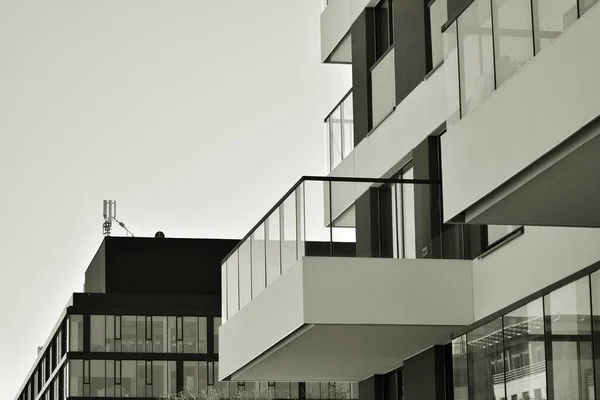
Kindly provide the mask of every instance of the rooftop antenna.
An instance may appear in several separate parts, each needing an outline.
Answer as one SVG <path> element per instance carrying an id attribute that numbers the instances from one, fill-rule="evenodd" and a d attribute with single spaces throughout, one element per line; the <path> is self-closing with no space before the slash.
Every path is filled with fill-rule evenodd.
<path id="1" fill-rule="evenodd" d="M 103 215 L 104 219 L 103 228 L 103 236 L 110 236 L 112 228 L 112 221 L 116 222 L 126 231 L 129 236 L 134 237 L 133 233 L 130 231 L 128 229 L 123 222 L 117 220 L 116 215 L 116 200 L 103 200 Z"/>

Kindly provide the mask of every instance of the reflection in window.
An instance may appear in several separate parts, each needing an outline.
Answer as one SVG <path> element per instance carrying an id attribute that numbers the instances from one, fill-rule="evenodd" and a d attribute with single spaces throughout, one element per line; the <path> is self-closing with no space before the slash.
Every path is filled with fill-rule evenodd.
<path id="1" fill-rule="evenodd" d="M 572 24 L 578 19 L 577 10 L 577 0 L 532 0 L 533 10 L 534 41 L 535 51 L 536 54 L 545 48 Z"/>
<path id="2" fill-rule="evenodd" d="M 214 318 L 214 327 L 213 331 L 214 339 L 213 344 L 214 342 L 214 352 L 215 354 L 219 353 L 219 339 L 218 330 L 221 325 L 222 321 L 223 320 L 219 317 L 215 317 L 217 318 Z"/>
<path id="3" fill-rule="evenodd" d="M 198 317 L 198 352 L 203 354 L 207 353 L 208 348 L 207 341 L 207 317 Z"/>
<path id="4" fill-rule="evenodd" d="M 490 0 L 475 0 L 461 15 L 458 19 L 458 32 L 461 100 L 462 116 L 466 115 L 480 104 L 495 88 L 491 17 Z"/>
<path id="5" fill-rule="evenodd" d="M 69 360 L 69 396 L 83 396 L 83 360 Z M 37 392 L 35 389 L 37 378 L 36 380 L 34 376 L 34 397 Z"/>
<path id="6" fill-rule="evenodd" d="M 198 353 L 198 317 L 183 317 L 183 353 Z"/>
<path id="7" fill-rule="evenodd" d="M 115 394 L 115 361 L 113 360 L 110 360 L 106 361 L 106 396 L 109 397 L 113 397 Z"/>
<path id="8" fill-rule="evenodd" d="M 137 397 L 145 397 L 146 381 L 146 361 L 137 360 L 136 365 L 136 391 Z"/>
<path id="9" fill-rule="evenodd" d="M 168 388 L 168 378 L 167 361 L 152 361 L 152 376 L 153 396 L 158 398 L 164 396 L 169 393 Z"/>
<path id="10" fill-rule="evenodd" d="M 105 360 L 90 360 L 90 397 L 105 397 L 105 390 L 106 386 L 105 375 Z"/>
<path id="11" fill-rule="evenodd" d="M 469 400 L 468 393 L 467 350 L 466 334 L 453 340 L 451 345 L 452 353 L 452 359 L 453 371 L 452 375 L 453 379 L 453 386 L 454 400 Z"/>
<path id="12" fill-rule="evenodd" d="M 153 352 L 158 353 L 167 353 L 167 317 L 163 316 L 152 316 L 152 334 L 153 348 Z"/>
<path id="13" fill-rule="evenodd" d="M 531 3 L 521 0 L 492 0 L 494 21 L 494 51 L 496 67 L 496 76 L 497 86 L 499 86 L 510 77 L 528 61 L 533 57 L 533 48 L 532 44 L 533 36 L 532 28 L 531 7 Z"/>
<path id="14" fill-rule="evenodd" d="M 136 362 L 128 360 L 121 362 L 121 379 L 122 397 L 136 397 Z"/>
<path id="15" fill-rule="evenodd" d="M 111 352 L 115 351 L 115 316 L 111 315 L 107 315 L 106 318 L 106 350 L 107 352 Z"/>
<path id="16" fill-rule="evenodd" d="M 136 334 L 137 342 L 136 351 L 139 352 L 145 352 L 145 342 L 146 338 L 145 333 L 146 321 L 144 316 L 137 316 L 137 329 Z"/>
<path id="17" fill-rule="evenodd" d="M 183 386 L 184 392 L 195 393 L 199 391 L 198 371 L 199 365 L 198 367 L 199 361 L 183 361 Z"/>
<path id="18" fill-rule="evenodd" d="M 122 324 L 122 329 L 121 333 L 122 343 L 122 352 L 136 352 L 136 316 L 121 316 Z"/>
<path id="19" fill-rule="evenodd" d="M 168 334 L 168 344 L 169 352 L 172 353 L 177 353 L 177 334 L 176 317 L 172 316 L 168 316 L 170 317 L 167 317 L 168 325 L 167 336 Z"/>
<path id="20" fill-rule="evenodd" d="M 447 22 L 447 0 L 437 0 L 429 7 L 430 29 L 430 35 L 432 54 L 432 67 L 436 66 L 442 62 L 444 58 L 444 51 L 441 28 Z"/>
<path id="21" fill-rule="evenodd" d="M 383 0 L 374 8 L 375 20 L 375 39 L 376 59 L 378 59 L 386 52 L 393 42 L 393 25 L 392 6 L 393 2 L 390 0 Z"/>
<path id="22" fill-rule="evenodd" d="M 444 57 L 446 89 L 446 119 L 447 127 L 450 128 L 459 121 L 460 117 L 459 75 L 457 38 L 457 23 L 455 22 L 443 33 L 444 45 Z"/>
<path id="23" fill-rule="evenodd" d="M 506 398 L 504 380 L 504 367 L 502 323 L 502 319 L 499 318 L 479 328 L 467 333 L 469 399 L 491 399 L 500 400 Z"/>
<path id="24" fill-rule="evenodd" d="M 504 316 L 504 352 L 506 356 L 505 366 L 507 398 L 528 398 L 535 399 L 538 393 L 546 399 L 546 382 L 544 336 L 543 307 L 542 299 L 540 298 Z"/>
<path id="25" fill-rule="evenodd" d="M 69 334 L 70 338 L 69 349 L 71 351 L 83 351 L 83 315 L 71 315 L 69 318 L 70 323 L 69 326 Z"/>
<path id="26" fill-rule="evenodd" d="M 548 397 L 557 400 L 587 400 L 589 395 L 594 393 L 594 388 L 592 354 L 589 277 L 585 277 L 553 292 L 544 298 L 545 314 L 545 323 L 549 341 L 546 347 L 546 356 L 548 360 Z"/>
<path id="27" fill-rule="evenodd" d="M 91 332 L 90 343 L 92 352 L 105 352 L 105 340 L 106 336 L 105 315 L 91 315 L 90 318 Z"/>

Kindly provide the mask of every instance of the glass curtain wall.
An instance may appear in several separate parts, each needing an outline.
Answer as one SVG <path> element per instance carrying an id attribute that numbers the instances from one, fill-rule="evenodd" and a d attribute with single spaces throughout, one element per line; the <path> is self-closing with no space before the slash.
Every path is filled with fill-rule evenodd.
<path id="1" fill-rule="evenodd" d="M 600 398 L 600 320 L 600 271 L 596 271 L 554 290 L 491 321 L 453 340 L 451 344 L 452 370 L 452 385 L 455 400 L 594 400 Z"/>

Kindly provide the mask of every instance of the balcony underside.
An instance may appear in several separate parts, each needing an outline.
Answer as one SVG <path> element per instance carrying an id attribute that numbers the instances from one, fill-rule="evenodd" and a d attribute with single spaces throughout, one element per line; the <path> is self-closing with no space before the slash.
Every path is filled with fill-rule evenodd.
<path id="1" fill-rule="evenodd" d="M 588 227 L 600 227 L 600 156 L 600 118 L 589 125 L 569 140 L 521 173 L 465 212 L 465 222 L 479 224 L 501 224 Z"/>
<path id="2" fill-rule="evenodd" d="M 232 375 L 230 380 L 241 381 L 269 380 L 274 381 L 360 381 L 373 374 L 382 374 L 402 364 L 403 360 L 434 344 L 446 342 L 460 326 L 437 326 L 391 325 L 357 325 L 306 324 L 252 362 Z"/>
<path id="3" fill-rule="evenodd" d="M 330 257 L 304 257 L 282 275 L 226 322 L 220 329 L 220 379 L 245 381 L 256 380 L 285 381 L 348 381 L 361 380 L 375 373 L 383 373 L 402 364 L 404 359 L 431 345 L 447 342 L 452 332 L 473 322 L 472 266 L 470 261 L 456 260 L 350 258 Z"/>

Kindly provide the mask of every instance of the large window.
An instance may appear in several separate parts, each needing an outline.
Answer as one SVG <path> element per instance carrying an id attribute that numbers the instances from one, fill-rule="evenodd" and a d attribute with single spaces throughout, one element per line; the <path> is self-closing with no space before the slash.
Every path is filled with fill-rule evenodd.
<path id="1" fill-rule="evenodd" d="M 153 352 L 158 353 L 167 353 L 167 317 L 163 316 L 152 316 L 152 334 L 153 348 Z"/>
<path id="2" fill-rule="evenodd" d="M 502 319 L 499 318 L 485 325 L 467 333 L 469 398 L 477 400 L 480 399 L 501 400 L 506 399 L 504 380 L 504 361 L 502 337 Z"/>
<path id="3" fill-rule="evenodd" d="M 594 384 L 592 346 L 592 333 L 589 277 L 585 277 L 555 291 L 544 298 L 545 314 L 545 323 L 547 331 L 546 356 L 548 360 L 548 385 L 549 397 L 558 400 L 571 400 L 578 399 L 585 400 L 594 398 Z"/>
<path id="4" fill-rule="evenodd" d="M 452 362 L 453 367 L 452 376 L 454 400 L 468 400 L 468 373 L 467 362 L 468 364 L 467 355 L 467 343 L 466 334 L 453 340 L 451 344 Z"/>
<path id="5" fill-rule="evenodd" d="M 535 50 L 536 54 L 548 46 L 554 40 L 578 18 L 577 4 L 577 0 L 532 0 L 533 8 L 533 18 Z"/>
<path id="6" fill-rule="evenodd" d="M 69 396 L 83 396 L 83 360 L 69 360 Z M 34 388 L 34 396 L 36 395 L 36 391 Z"/>
<path id="7" fill-rule="evenodd" d="M 375 43 L 376 59 L 378 59 L 385 54 L 385 53 L 393 43 L 393 14 L 392 10 L 393 0 L 383 0 L 374 8 L 375 24 Z"/>
<path id="8" fill-rule="evenodd" d="M 121 316 L 122 324 L 121 332 L 122 344 L 122 352 L 136 352 L 136 316 Z"/>
<path id="9" fill-rule="evenodd" d="M 435 67 L 444 60 L 444 48 L 441 29 L 447 20 L 447 0 L 435 0 L 429 7 L 430 38 L 431 49 L 432 67 Z"/>
<path id="10" fill-rule="evenodd" d="M 460 88 L 462 115 L 469 113 L 491 94 L 495 87 L 492 34 L 492 26 L 490 0 L 475 0 L 463 13 L 458 19 L 458 34 L 460 77 Z"/>
<path id="11" fill-rule="evenodd" d="M 69 320 L 69 351 L 83 351 L 83 338 L 84 334 L 83 329 L 83 315 L 70 315 Z"/>
<path id="12" fill-rule="evenodd" d="M 104 352 L 106 348 L 106 323 L 105 325 L 106 320 L 104 315 L 91 315 L 90 320 L 91 328 L 90 343 L 92 352 Z"/>
<path id="13" fill-rule="evenodd" d="M 220 317 L 218 318 L 214 318 L 214 323 L 213 330 L 214 342 L 213 340 L 214 346 L 214 352 L 215 354 L 219 352 L 219 336 L 218 332 L 220 327 L 222 323 L 222 319 Z"/>
<path id="14" fill-rule="evenodd" d="M 529 1 L 517 0 L 492 0 L 494 21 L 494 44 L 496 71 L 496 79 L 498 87 L 511 76 L 528 61 L 533 57 L 533 48 L 532 43 L 533 39 L 531 9 L 531 4 Z"/>

